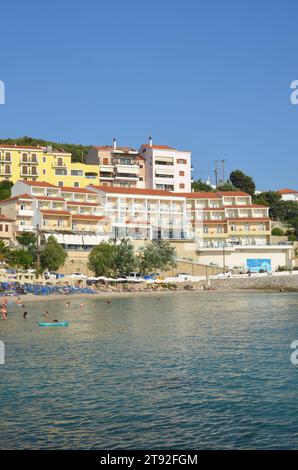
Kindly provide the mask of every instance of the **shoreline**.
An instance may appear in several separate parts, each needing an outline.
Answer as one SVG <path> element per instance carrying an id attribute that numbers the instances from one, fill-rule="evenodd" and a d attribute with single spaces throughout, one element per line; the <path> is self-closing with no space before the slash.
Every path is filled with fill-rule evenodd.
<path id="1" fill-rule="evenodd" d="M 298 292 L 298 289 L 274 288 L 233 288 L 227 289 L 223 288 L 219 288 L 207 290 L 201 289 L 183 290 L 185 289 L 149 291 L 136 291 L 132 292 L 118 291 L 103 291 L 92 294 L 86 294 L 82 293 L 66 295 L 62 294 L 53 294 L 42 296 L 30 294 L 24 295 L 20 295 L 22 305 L 27 303 L 25 302 L 34 302 L 39 301 L 43 302 L 52 301 L 60 301 L 64 302 L 71 301 L 72 299 L 76 300 L 91 299 L 100 299 L 105 300 L 109 298 L 142 297 L 146 297 L 154 295 L 162 295 L 169 294 L 173 295 L 186 294 L 201 294 L 212 293 L 216 294 L 225 292 L 234 293 L 248 293 L 246 292 L 255 293 L 289 293 Z M 9 301 L 14 301 L 15 297 L 9 297 Z"/>

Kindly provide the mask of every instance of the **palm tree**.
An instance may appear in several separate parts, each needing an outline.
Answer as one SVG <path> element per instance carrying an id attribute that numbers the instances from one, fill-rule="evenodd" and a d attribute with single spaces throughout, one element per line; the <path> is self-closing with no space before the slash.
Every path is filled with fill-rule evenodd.
<path id="1" fill-rule="evenodd" d="M 0 240 L 0 265 L 5 265 L 8 260 L 10 252 L 10 250 L 9 248 L 3 240 Z"/>

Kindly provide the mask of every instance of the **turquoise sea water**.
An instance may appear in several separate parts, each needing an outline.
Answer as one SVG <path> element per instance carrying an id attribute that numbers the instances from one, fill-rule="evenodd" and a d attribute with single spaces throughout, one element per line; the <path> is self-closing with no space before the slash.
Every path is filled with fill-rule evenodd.
<path id="1" fill-rule="evenodd" d="M 290 343 L 298 337 L 298 293 L 252 293 L 187 292 L 164 294 L 152 293 L 147 296 L 115 298 L 109 306 L 102 299 L 88 298 L 83 309 L 79 307 L 80 300 L 71 299 L 71 308 L 65 307 L 65 300 L 27 303 L 28 319 L 22 320 L 20 309 L 10 307 L 9 321 L 0 321 L 0 339 L 6 343 L 6 365 L 0 367 L 0 448 L 95 449 L 176 449 L 235 449 L 250 448 L 298 449 L 298 367 L 290 363 Z M 50 311 L 50 319 L 69 320 L 69 328 L 42 328 L 37 325 L 45 308 Z"/>

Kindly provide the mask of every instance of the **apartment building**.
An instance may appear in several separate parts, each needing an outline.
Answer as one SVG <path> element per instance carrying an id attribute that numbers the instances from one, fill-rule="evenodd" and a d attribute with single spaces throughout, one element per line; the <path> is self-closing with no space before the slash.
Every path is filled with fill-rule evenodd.
<path id="1" fill-rule="evenodd" d="M 1 211 L 0 214 L 0 241 L 3 241 L 6 245 L 10 245 L 14 235 L 15 224 L 15 220 L 11 218 L 1 214 Z"/>
<path id="2" fill-rule="evenodd" d="M 128 147 L 118 147 L 115 138 L 112 146 L 95 146 L 90 149 L 85 159 L 86 163 L 99 166 L 100 172 L 100 184 L 103 186 L 109 186 L 135 188 L 145 188 L 145 171 L 144 160 L 135 149 Z"/>
<path id="3" fill-rule="evenodd" d="M 43 182 L 31 181 L 19 181 L 12 187 L 12 197 L 0 202 L 1 214 L 7 217 L 9 215 L 15 219 L 15 234 L 25 231 L 36 231 L 37 226 L 47 239 L 53 233 L 62 245 L 69 249 L 90 249 L 101 241 L 109 238 L 111 229 L 109 219 L 105 215 L 98 196 L 86 188 L 60 187 Z"/>
<path id="4" fill-rule="evenodd" d="M 0 145 L 0 181 L 8 180 L 14 183 L 19 180 L 46 181 L 54 185 L 65 186 L 83 187 L 91 183 L 99 184 L 99 172 L 97 167 L 93 165 L 88 165 L 78 162 L 71 162 L 71 154 L 49 147 L 6 145 Z"/>
<path id="5" fill-rule="evenodd" d="M 161 190 L 157 190 L 134 188 L 113 187 L 99 186 L 88 186 L 88 189 L 99 195 L 106 214 L 111 220 L 112 231 L 110 236 L 114 239 L 129 238 L 136 240 L 166 239 L 171 240 L 193 240 L 193 235 L 191 221 L 186 211 L 186 199 L 178 194 L 175 194 Z"/>
<path id="6" fill-rule="evenodd" d="M 298 191 L 286 188 L 276 191 L 281 195 L 282 200 L 287 201 L 293 201 L 298 202 Z"/>
<path id="7" fill-rule="evenodd" d="M 224 246 L 233 246 L 237 245 L 254 246 L 261 246 L 268 245 L 270 241 L 271 227 L 271 223 L 268 212 L 269 208 L 261 205 L 253 204 L 251 200 L 251 196 L 244 192 L 237 191 L 233 192 L 205 192 L 183 194 L 187 200 L 187 208 L 191 213 L 192 224 L 195 232 L 195 237 L 199 245 L 208 248 L 216 248 Z"/>
<path id="8" fill-rule="evenodd" d="M 180 151 L 166 145 L 154 145 L 150 136 L 149 143 L 141 145 L 138 153 L 144 158 L 145 166 L 145 187 L 153 189 L 171 191 L 179 193 L 191 192 L 191 152 L 187 151 Z"/>

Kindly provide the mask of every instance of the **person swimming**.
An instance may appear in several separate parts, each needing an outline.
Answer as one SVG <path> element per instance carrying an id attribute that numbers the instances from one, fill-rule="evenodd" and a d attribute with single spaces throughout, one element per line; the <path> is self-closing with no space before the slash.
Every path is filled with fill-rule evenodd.
<path id="1" fill-rule="evenodd" d="M 24 319 L 27 319 L 28 312 L 26 311 L 24 311 L 23 316 Z"/>
<path id="2" fill-rule="evenodd" d="M 110 303 L 111 305 L 112 301 L 108 299 L 108 301 L 107 299 L 105 303 L 109 305 Z"/>
<path id="3" fill-rule="evenodd" d="M 46 310 L 43 315 L 45 317 L 43 318 L 48 318 L 49 314 L 47 310 Z"/>
<path id="4" fill-rule="evenodd" d="M 67 301 L 65 305 L 65 306 L 69 307 L 71 305 L 70 301 Z"/>

